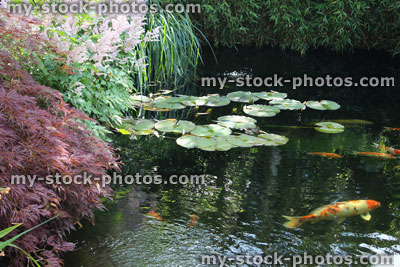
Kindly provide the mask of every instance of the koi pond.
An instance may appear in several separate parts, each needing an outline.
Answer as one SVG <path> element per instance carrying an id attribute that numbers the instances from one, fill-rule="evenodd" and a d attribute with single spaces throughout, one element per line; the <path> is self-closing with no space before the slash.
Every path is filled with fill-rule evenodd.
<path id="1" fill-rule="evenodd" d="M 115 200 L 106 204 L 107 211 L 96 213 L 96 224 L 85 223 L 84 227 L 71 235 L 68 240 L 77 243 L 77 250 L 65 255 L 66 266 L 125 266 L 215 266 L 202 264 L 201 255 L 223 255 L 229 257 L 248 254 L 267 256 L 275 253 L 289 257 L 306 253 L 312 255 L 356 256 L 400 253 L 400 157 L 384 149 L 400 147 L 400 86 L 400 64 L 387 55 L 362 51 L 345 55 L 316 51 L 304 56 L 272 49 L 248 49 L 216 51 L 217 64 L 211 53 L 204 58 L 205 64 L 194 78 L 168 96 L 206 96 L 214 93 L 231 100 L 223 106 L 217 96 L 211 96 L 214 105 L 201 105 L 197 102 L 207 98 L 186 98 L 190 103 L 182 108 L 175 101 L 173 111 L 167 111 L 168 103 L 162 102 L 141 111 L 142 117 L 151 121 L 149 135 L 130 136 L 129 130 L 121 129 L 122 134 L 113 141 L 124 165 L 122 175 L 160 175 L 165 180 L 172 175 L 204 175 L 204 184 L 192 184 L 112 185 L 116 192 Z M 246 87 L 228 83 L 221 90 L 218 86 L 202 87 L 200 77 L 226 77 L 234 79 L 248 75 L 255 77 L 270 77 L 276 74 L 289 79 L 306 74 L 312 77 L 352 77 L 354 81 L 362 77 L 395 77 L 396 87 L 299 87 L 293 91 L 291 83 L 281 87 Z M 335 202 L 367 199 L 379 201 L 381 206 L 370 213 L 372 217 L 369 221 L 355 215 L 340 223 L 330 220 L 305 224 L 292 229 L 283 226 L 286 221 L 282 216 L 304 216 L 319 207 Z M 333 133 L 315 130 L 320 127 L 330 129 L 339 127 L 339 131 Z M 276 95 L 271 90 L 286 94 L 286 98 L 267 99 Z M 177 121 L 188 121 L 185 126 L 176 131 Z M 234 136 L 235 140 L 222 141 L 221 136 Z M 271 108 L 265 108 L 269 101 L 279 101 Z M 195 125 L 215 125 L 194 130 Z M 287 109 L 278 107 L 286 103 L 293 106 Z M 294 106 L 284 99 L 298 100 Z M 232 262 L 226 261 L 225 266 L 239 266 Z M 216 138 L 208 143 L 199 138 Z M 314 124 L 320 122 L 331 122 L 324 126 Z M 328 104 L 321 102 L 304 102 L 328 100 Z M 241 266 L 268 266 L 247 264 Z M 285 265 L 292 266 L 289 260 Z"/>

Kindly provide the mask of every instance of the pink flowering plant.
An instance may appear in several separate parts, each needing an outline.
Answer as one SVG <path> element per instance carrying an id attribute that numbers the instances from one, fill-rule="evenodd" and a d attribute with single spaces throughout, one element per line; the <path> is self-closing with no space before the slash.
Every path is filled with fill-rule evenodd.
<path id="1" fill-rule="evenodd" d="M 89 122 L 85 122 L 98 136 L 105 140 L 106 126 L 117 124 L 124 115 L 134 109 L 130 95 L 140 90 L 135 83 L 138 76 L 145 76 L 147 61 L 146 55 L 136 48 L 150 42 L 158 42 L 159 27 L 155 27 L 152 31 L 145 31 L 146 15 L 141 13 L 126 15 L 106 15 L 100 16 L 94 13 L 86 14 L 70 14 L 66 15 L 54 14 L 41 14 L 36 12 L 33 18 L 41 20 L 41 26 L 34 29 L 54 46 L 54 50 L 34 53 L 37 62 L 25 66 L 39 83 L 49 86 L 62 92 L 65 100 L 91 117 L 97 120 L 100 124 Z"/>

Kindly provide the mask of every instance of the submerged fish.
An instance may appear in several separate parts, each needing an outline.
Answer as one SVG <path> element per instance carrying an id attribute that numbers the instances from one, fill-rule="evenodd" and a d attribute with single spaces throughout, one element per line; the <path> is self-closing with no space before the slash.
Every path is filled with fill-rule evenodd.
<path id="1" fill-rule="evenodd" d="M 338 154 L 334 153 L 320 152 L 311 152 L 307 154 L 312 155 L 314 155 L 323 157 L 328 158 L 342 158 L 342 156 Z"/>
<path id="2" fill-rule="evenodd" d="M 400 156 L 400 150 L 398 149 L 393 148 L 389 147 L 384 147 L 386 146 L 379 145 L 378 147 L 383 149 L 394 155 Z"/>
<path id="3" fill-rule="evenodd" d="M 199 218 L 200 217 L 195 214 L 197 213 L 192 213 L 194 214 L 190 215 L 191 223 L 190 222 L 189 227 L 193 227 L 195 225 Z"/>
<path id="4" fill-rule="evenodd" d="M 396 128 L 386 127 L 386 131 L 387 130 L 400 131 L 400 128 Z"/>
<path id="5" fill-rule="evenodd" d="M 350 201 L 342 202 L 338 202 L 323 206 L 313 211 L 308 215 L 304 216 L 293 217 L 289 216 L 282 216 L 289 221 L 284 224 L 285 227 L 290 228 L 294 228 L 298 227 L 307 222 L 314 223 L 324 220 L 337 220 L 338 223 L 342 223 L 348 217 L 360 215 L 363 219 L 368 221 L 372 218 L 369 212 L 377 208 L 382 204 L 374 200 L 352 200 Z"/>
<path id="6" fill-rule="evenodd" d="M 391 155 L 386 153 L 372 152 L 357 152 L 356 154 L 360 155 L 376 157 L 390 159 L 395 159 L 395 157 Z"/>
<path id="7" fill-rule="evenodd" d="M 151 211 L 147 214 L 161 221 L 164 221 L 164 218 L 158 213 L 154 211 Z"/>

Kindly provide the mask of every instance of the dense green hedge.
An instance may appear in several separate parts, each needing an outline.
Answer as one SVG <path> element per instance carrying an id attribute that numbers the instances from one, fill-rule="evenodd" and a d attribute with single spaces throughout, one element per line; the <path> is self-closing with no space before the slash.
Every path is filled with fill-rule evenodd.
<path id="1" fill-rule="evenodd" d="M 174 3 L 201 3 L 203 13 L 191 15 L 195 22 L 211 41 L 217 45 L 229 46 L 240 45 L 272 45 L 304 52 L 310 48 L 325 47 L 337 51 L 355 48 L 381 49 L 390 51 L 394 53 L 400 53 L 400 2 L 393 0 L 278 0 L 233 0 L 229 1 L 217 0 L 178 0 Z"/>

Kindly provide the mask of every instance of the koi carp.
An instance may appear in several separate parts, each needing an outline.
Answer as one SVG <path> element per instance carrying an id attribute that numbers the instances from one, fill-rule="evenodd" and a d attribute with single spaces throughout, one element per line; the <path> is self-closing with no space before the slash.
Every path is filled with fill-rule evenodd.
<path id="1" fill-rule="evenodd" d="M 154 211 L 151 211 L 147 214 L 161 221 L 164 221 L 164 218 L 158 213 Z"/>
<path id="2" fill-rule="evenodd" d="M 400 128 L 398 128 L 386 127 L 386 130 L 399 131 L 400 131 Z"/>
<path id="3" fill-rule="evenodd" d="M 380 202 L 373 200 L 352 200 L 350 201 L 333 203 L 325 206 L 320 207 L 313 211 L 309 215 L 303 216 L 294 217 L 288 216 L 282 216 L 289 221 L 283 224 L 288 228 L 296 228 L 300 226 L 304 223 L 309 222 L 313 224 L 320 221 L 325 220 L 336 220 L 339 224 L 345 221 L 347 217 L 355 216 L 360 215 L 364 220 L 369 221 L 371 218 L 370 211 L 371 211 L 381 206 Z"/>
<path id="4" fill-rule="evenodd" d="M 189 227 L 193 227 L 195 225 L 199 218 L 196 213 L 192 213 L 194 214 L 190 215 L 191 223 L 190 222 Z"/>
<path id="5" fill-rule="evenodd" d="M 372 152 L 357 152 L 356 154 L 360 155 L 376 157 L 390 159 L 394 159 L 395 157 L 391 155 L 386 153 Z"/>
<path id="6" fill-rule="evenodd" d="M 384 147 L 386 146 L 379 145 L 378 147 L 385 150 L 394 155 L 399 156 L 400 156 L 400 150 L 398 149 L 397 149 L 390 147 Z"/>
<path id="7" fill-rule="evenodd" d="M 318 152 L 317 152 L 311 152 L 307 154 L 312 155 L 314 155 L 323 157 L 328 158 L 342 158 L 342 156 L 335 153 Z"/>

